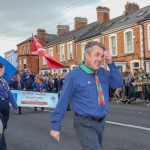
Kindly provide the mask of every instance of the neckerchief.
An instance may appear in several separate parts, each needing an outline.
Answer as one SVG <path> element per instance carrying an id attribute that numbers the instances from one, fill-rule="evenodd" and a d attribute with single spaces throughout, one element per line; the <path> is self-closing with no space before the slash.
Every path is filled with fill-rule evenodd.
<path id="1" fill-rule="evenodd" d="M 6 90 L 8 91 L 9 89 L 8 83 L 6 81 L 3 77 L 0 77 L 0 81 L 3 85 Z"/>
<path id="2" fill-rule="evenodd" d="M 102 103 L 104 105 L 105 104 L 104 93 L 102 89 L 100 81 L 97 75 L 97 72 L 89 68 L 83 64 L 79 66 L 81 67 L 81 69 L 87 73 L 89 74 L 93 74 L 96 84 L 98 95 L 98 105 L 100 106 Z"/>

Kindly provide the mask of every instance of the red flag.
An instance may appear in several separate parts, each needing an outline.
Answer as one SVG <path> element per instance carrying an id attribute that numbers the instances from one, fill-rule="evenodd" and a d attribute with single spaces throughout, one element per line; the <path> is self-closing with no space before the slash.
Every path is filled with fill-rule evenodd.
<path id="1" fill-rule="evenodd" d="M 32 43 L 31 48 L 32 54 L 35 54 L 36 55 L 45 57 L 47 61 L 47 64 L 48 68 L 53 69 L 65 67 L 63 65 L 56 60 L 46 52 L 46 51 L 36 39 L 33 35 L 32 37 Z"/>
<path id="2" fill-rule="evenodd" d="M 32 43 L 31 48 L 32 54 L 34 54 L 40 56 L 45 56 L 46 51 L 40 44 L 33 35 L 32 38 Z"/>

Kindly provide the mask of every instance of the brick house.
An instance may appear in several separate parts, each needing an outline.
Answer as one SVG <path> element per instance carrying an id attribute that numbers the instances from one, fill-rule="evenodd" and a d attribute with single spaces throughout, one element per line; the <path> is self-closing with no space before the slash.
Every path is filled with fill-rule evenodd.
<path id="1" fill-rule="evenodd" d="M 48 69 L 46 59 L 42 57 L 38 58 L 37 56 L 30 56 L 30 52 L 31 38 L 17 45 L 18 53 L 18 69 L 20 70 L 24 69 L 24 64 L 29 65 L 33 71 L 40 74 L 44 74 L 46 72 L 57 73 L 61 73 L 63 69 L 72 70 L 76 66 L 80 64 L 83 57 L 84 50 L 85 44 L 89 41 L 93 40 L 98 41 L 106 45 L 106 47 L 110 52 L 116 65 L 119 67 L 122 72 L 129 70 L 131 71 L 140 67 L 142 67 L 145 71 L 150 72 L 150 5 L 140 9 L 139 8 L 138 4 L 126 2 L 128 3 L 125 6 L 124 14 L 115 18 L 110 20 L 109 15 L 109 8 L 105 7 L 97 7 L 96 11 L 97 13 L 97 21 L 89 24 L 87 23 L 87 19 L 85 18 L 76 17 L 74 20 L 74 30 L 69 31 L 69 26 L 65 25 L 57 25 L 57 35 L 53 35 L 50 41 L 46 43 L 44 42 L 40 42 L 40 37 L 37 38 L 41 44 L 46 49 L 48 53 L 65 66 L 64 68 L 56 69 Z M 41 37 L 45 37 L 45 32 L 41 32 Z M 108 67 L 104 62 L 103 67 Z M 23 49 L 26 49 L 26 53 L 24 53 Z"/>
<path id="2" fill-rule="evenodd" d="M 76 41 L 77 47 L 78 48 L 80 52 L 84 50 L 84 45 L 90 40 L 97 40 L 106 45 L 107 48 L 110 52 L 112 56 L 114 61 L 118 66 L 122 72 L 129 70 L 131 71 L 140 67 L 142 67 L 145 71 L 150 72 L 150 6 L 145 7 L 141 9 L 140 10 L 138 5 L 134 3 L 126 3 L 125 8 L 124 15 L 118 17 L 110 20 L 107 20 L 110 18 L 106 15 L 109 15 L 109 9 L 104 7 L 98 7 L 97 10 L 97 17 L 98 19 L 100 14 L 101 16 L 96 27 Z M 79 58 L 84 57 L 79 54 Z"/>
<path id="3" fill-rule="evenodd" d="M 18 65 L 18 71 L 23 71 L 27 66 L 30 67 L 31 71 L 31 72 L 35 73 L 39 73 L 39 69 L 41 69 L 41 64 L 40 66 L 39 61 L 42 59 L 39 57 L 31 54 L 31 41 L 32 43 L 31 39 L 32 39 L 31 37 L 26 40 L 22 42 L 17 45 L 17 51 L 18 59 L 17 57 Z M 56 35 L 51 34 L 47 34 L 45 30 L 43 29 L 38 29 L 37 31 L 37 35 L 35 35 L 35 37 L 43 47 L 46 43 L 47 43 L 51 41 L 52 39 L 56 38 Z"/>
<path id="4" fill-rule="evenodd" d="M 57 36 L 54 40 L 45 45 L 47 52 L 60 62 L 63 63 L 67 70 L 71 70 L 75 66 L 80 64 L 80 60 L 83 59 L 84 48 L 86 43 L 91 40 L 95 40 L 105 44 L 107 48 L 110 52 L 116 65 L 119 67 L 122 72 L 129 70 L 138 69 L 136 68 L 142 67 L 145 71 L 150 72 L 150 6 L 145 7 L 140 10 L 138 5 L 134 3 L 127 3 L 125 6 L 124 14 L 116 18 L 109 20 L 109 8 L 105 7 L 97 7 L 96 12 L 97 10 L 97 21 L 87 25 L 87 19 L 83 18 L 75 17 L 74 30 L 70 31 L 68 26 L 60 25 L 56 28 L 58 29 Z M 50 73 L 60 73 L 62 69 L 52 69 Z M 107 66 L 103 63 L 104 67 Z M 46 62 L 45 65 L 46 68 Z"/>
<path id="5" fill-rule="evenodd" d="M 87 25 L 87 20 L 86 18 L 76 17 L 74 20 L 74 30 L 70 31 L 69 30 L 69 26 L 65 25 L 58 25 L 57 28 L 57 38 L 56 38 L 47 44 L 45 45 L 45 49 L 47 49 L 47 52 L 57 60 L 62 63 L 64 64 L 65 68 L 55 69 L 51 69 L 51 73 L 61 73 L 63 69 L 70 70 L 72 70 L 77 64 L 78 57 L 76 51 L 76 40 L 80 37 L 85 34 L 89 31 L 94 27 L 95 22 L 91 24 Z M 45 62 L 45 67 L 47 67 L 46 64 Z"/>

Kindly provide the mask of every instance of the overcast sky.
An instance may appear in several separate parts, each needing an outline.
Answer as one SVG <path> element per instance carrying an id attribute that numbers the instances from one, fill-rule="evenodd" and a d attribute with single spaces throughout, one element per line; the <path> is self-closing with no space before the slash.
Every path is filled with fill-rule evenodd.
<path id="1" fill-rule="evenodd" d="M 32 33 L 36 34 L 36 30 L 39 28 L 45 29 L 47 33 L 52 34 L 57 34 L 57 28 L 56 28 L 58 24 L 63 25 L 69 25 L 72 31 L 74 27 L 74 17 L 86 17 L 89 23 L 96 21 L 96 6 L 105 6 L 110 8 L 110 17 L 111 19 L 119 16 L 123 14 L 125 4 L 127 3 L 127 0 L 4 0 L 0 0 L 0 55 L 4 57 L 4 52 L 8 51 L 12 49 L 17 49 L 16 45 L 30 37 Z M 150 5 L 150 0 L 128 0 L 129 2 L 135 2 L 139 4 L 140 8 Z"/>

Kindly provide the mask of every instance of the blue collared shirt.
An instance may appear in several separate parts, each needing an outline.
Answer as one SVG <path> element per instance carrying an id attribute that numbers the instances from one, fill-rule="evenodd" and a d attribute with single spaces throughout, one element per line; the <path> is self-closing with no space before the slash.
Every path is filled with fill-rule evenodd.
<path id="1" fill-rule="evenodd" d="M 83 115 L 88 115 L 101 118 L 102 117 L 106 116 L 108 112 L 109 89 L 110 88 L 111 88 L 115 89 L 123 86 L 123 81 L 120 73 L 118 68 L 116 67 L 114 63 L 112 63 L 108 65 L 110 69 L 110 73 L 109 73 L 103 68 L 101 66 L 97 73 L 99 79 L 104 93 L 105 103 L 105 105 L 98 105 L 98 94 L 94 77 L 92 74 L 88 74 L 81 69 L 80 67 L 76 68 L 68 74 L 65 80 L 65 82 L 62 88 L 59 101 L 51 117 L 51 121 L 53 125 L 52 130 L 59 131 L 60 131 L 60 122 L 61 122 L 63 118 L 68 105 L 68 103 L 71 99 L 72 103 L 72 110 L 78 114 Z"/>
<path id="2" fill-rule="evenodd" d="M 15 101 L 13 96 L 10 90 L 9 88 L 9 90 L 5 88 L 1 82 L 0 83 L 0 98 L 4 98 L 8 99 L 11 104 L 14 108 L 16 111 L 18 108 L 16 101 Z"/>

